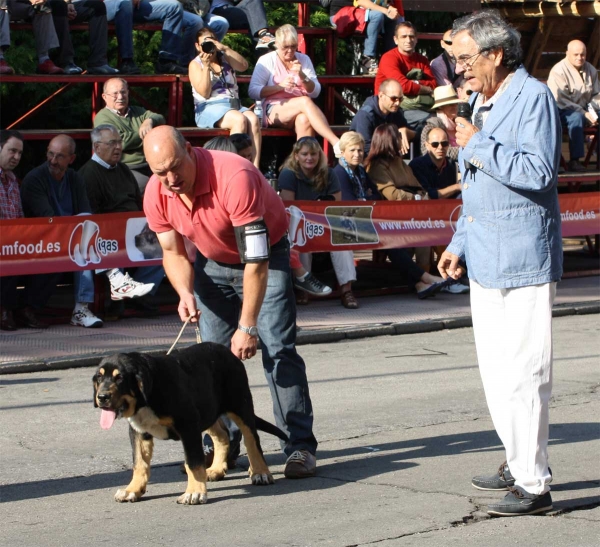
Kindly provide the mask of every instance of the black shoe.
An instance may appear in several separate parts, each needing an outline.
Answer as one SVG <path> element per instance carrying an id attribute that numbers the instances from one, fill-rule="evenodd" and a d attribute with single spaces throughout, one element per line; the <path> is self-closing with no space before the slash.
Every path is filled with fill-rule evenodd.
<path id="1" fill-rule="evenodd" d="M 134 75 L 142 73 L 140 69 L 137 65 L 132 59 L 123 59 L 119 67 L 119 73 L 126 75 Z"/>
<path id="2" fill-rule="evenodd" d="M 95 67 L 87 67 L 87 73 L 93 75 L 114 75 L 119 74 L 119 70 L 112 67 L 107 64 Z"/>
<path id="3" fill-rule="evenodd" d="M 472 485 L 479 490 L 497 491 L 508 490 L 515 485 L 515 480 L 510 471 L 510 470 L 506 460 L 501 465 L 495 475 L 489 476 L 477 476 L 472 478 Z M 548 470 L 551 477 L 552 477 L 552 472 L 549 467 Z M 553 482 L 551 478 L 549 482 Z"/>
<path id="4" fill-rule="evenodd" d="M 515 480 L 510 471 L 506 461 L 501 464 L 501 465 L 495 475 L 489 476 L 477 476 L 472 478 L 472 485 L 479 490 L 487 490 L 496 491 L 507 490 L 515 484 Z"/>
<path id="5" fill-rule="evenodd" d="M 17 326 L 14 320 L 12 310 L 2 310 L 1 314 L 0 325 L 0 330 L 9 331 L 13 331 L 17 330 Z"/>
<path id="6" fill-rule="evenodd" d="M 567 165 L 567 171 L 572 172 L 584 172 L 587 170 L 579 160 L 570 160 Z"/>
<path id="7" fill-rule="evenodd" d="M 22 327 L 36 329 L 47 329 L 49 325 L 38 320 L 32 308 L 30 307 L 26 307 L 19 310 L 15 310 L 14 314 L 15 318 L 16 324 Z"/>
<path id="8" fill-rule="evenodd" d="M 178 74 L 187 75 L 188 71 L 187 67 L 183 67 L 176 62 L 171 60 L 165 59 L 159 59 L 155 65 L 155 72 L 158 74 Z"/>
<path id="9" fill-rule="evenodd" d="M 511 487 L 509 493 L 505 496 L 503 500 L 495 504 L 489 504 L 487 513 L 493 516 L 515 516 L 536 514 L 548 511 L 553 508 L 550 492 L 540 495 L 531 494 L 518 487 Z"/>

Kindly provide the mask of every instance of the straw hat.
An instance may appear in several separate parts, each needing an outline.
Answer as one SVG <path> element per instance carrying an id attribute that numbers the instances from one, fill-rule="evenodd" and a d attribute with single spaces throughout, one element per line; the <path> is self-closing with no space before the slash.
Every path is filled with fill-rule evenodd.
<path id="1" fill-rule="evenodd" d="M 434 88 L 434 105 L 430 108 L 435 109 L 441 107 L 441 106 L 459 103 L 463 102 L 458 96 L 455 90 L 452 85 L 446 85 Z"/>

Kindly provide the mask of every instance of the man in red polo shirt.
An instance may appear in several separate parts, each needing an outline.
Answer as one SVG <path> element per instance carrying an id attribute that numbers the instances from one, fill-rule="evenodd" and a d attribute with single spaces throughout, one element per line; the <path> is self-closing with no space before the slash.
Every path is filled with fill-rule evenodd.
<path id="1" fill-rule="evenodd" d="M 436 81 L 431 69 L 429 60 L 424 56 L 416 52 L 417 38 L 417 31 L 412 23 L 403 20 L 396 27 L 394 37 L 397 48 L 387 52 L 381 58 L 375 82 L 374 95 L 378 94 L 381 83 L 388 79 L 394 79 L 400 83 L 405 98 L 401 105 L 409 127 L 414 130 L 418 129 L 421 123 L 430 116 L 430 109 L 434 102 L 433 96 L 433 90 L 436 86 Z"/>
<path id="2" fill-rule="evenodd" d="M 300 478 L 315 475 L 317 442 L 312 432 L 313 416 L 304 362 L 295 349 L 296 312 L 289 265 L 289 243 L 286 235 L 288 222 L 282 201 L 259 171 L 248 161 L 233 153 L 193 148 L 174 127 L 161 126 L 152 130 L 144 139 L 144 153 L 153 174 L 145 190 L 144 209 L 150 228 L 155 231 L 163 250 L 163 265 L 171 283 L 180 296 L 179 313 L 182 320 L 200 321 L 202 339 L 227 345 L 239 359 L 248 359 L 256 355 L 258 338 L 261 342 L 263 365 L 274 403 L 276 423 L 290 438 L 283 450 L 288 457 L 284 473 L 287 478 Z M 196 259 L 192 266 L 185 249 L 184 237 L 197 247 Z"/>

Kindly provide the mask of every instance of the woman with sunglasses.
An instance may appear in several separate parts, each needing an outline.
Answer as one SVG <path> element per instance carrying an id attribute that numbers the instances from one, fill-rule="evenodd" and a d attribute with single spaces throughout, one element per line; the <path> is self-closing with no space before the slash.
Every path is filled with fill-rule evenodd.
<path id="1" fill-rule="evenodd" d="M 192 88 L 196 125 L 201 128 L 219 128 L 228 129 L 232 133 L 247 133 L 252 137 L 252 162 L 258 169 L 260 164 L 261 142 L 260 121 L 253 112 L 241 106 L 236 76 L 236 71 L 245 71 L 248 67 L 248 62 L 238 53 L 218 41 L 211 28 L 205 27 L 198 32 L 196 46 L 199 55 L 189 63 L 189 77 Z"/>
<path id="2" fill-rule="evenodd" d="M 332 145 L 338 156 L 337 144 L 340 139 L 333 133 L 325 116 L 312 100 L 318 96 L 321 88 L 312 63 L 308 56 L 298 52 L 298 36 L 296 30 L 292 25 L 286 24 L 277 29 L 275 36 L 275 51 L 261 56 L 256 65 L 250 81 L 248 93 L 250 97 L 257 101 L 263 101 L 263 127 L 272 126 L 295 129 L 297 137 L 320 135 Z"/>
<path id="3" fill-rule="evenodd" d="M 278 181 L 278 185 L 281 197 L 285 201 L 331 199 L 337 201 L 341 201 L 341 191 L 340 184 L 333 170 L 328 167 L 325 155 L 320 145 L 314 137 L 302 137 L 294 145 L 291 153 L 283 164 Z M 330 253 L 333 266 L 341 292 L 341 301 L 343 306 L 349 309 L 358 309 L 358 302 L 351 289 L 352 282 L 357 280 L 353 251 L 337 251 Z M 300 253 L 300 259 L 306 270 L 311 271 L 312 259 L 312 253 Z"/>

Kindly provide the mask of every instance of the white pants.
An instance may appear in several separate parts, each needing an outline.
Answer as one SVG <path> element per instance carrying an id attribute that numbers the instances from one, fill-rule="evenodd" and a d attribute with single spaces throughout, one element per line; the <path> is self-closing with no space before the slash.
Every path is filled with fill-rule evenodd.
<path id="1" fill-rule="evenodd" d="M 549 402 L 552 386 L 552 307 L 556 291 L 556 283 L 510 289 L 485 289 L 471 279 L 471 303 L 474 333 L 480 372 L 490 413 L 496 430 L 505 448 L 507 461 L 516 485 L 533 494 L 542 494 L 548 491 L 551 478 L 548 469 L 547 449 L 549 433 Z"/>
<path id="2" fill-rule="evenodd" d="M 355 268 L 353 251 L 337 251 L 335 252 L 330 252 L 331 260 L 336 276 L 339 285 L 343 285 L 349 282 L 356 281 L 356 268 Z M 310 272 L 312 264 L 312 253 L 300 253 L 300 260 L 305 269 Z"/>

